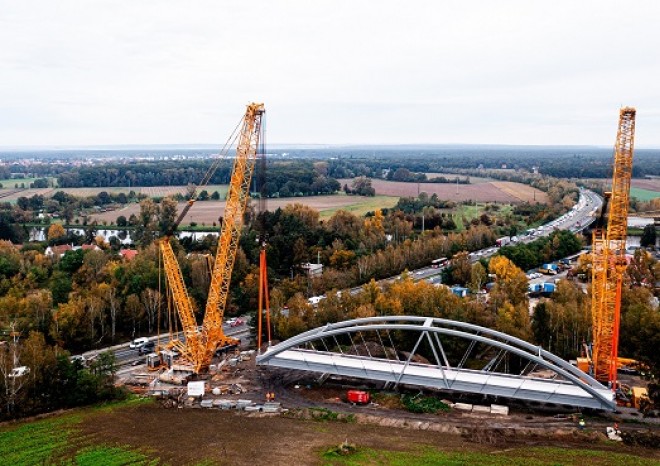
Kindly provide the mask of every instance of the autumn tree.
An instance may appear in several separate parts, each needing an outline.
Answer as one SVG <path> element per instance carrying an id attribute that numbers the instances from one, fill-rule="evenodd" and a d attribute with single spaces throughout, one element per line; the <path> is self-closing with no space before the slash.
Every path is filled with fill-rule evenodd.
<path id="1" fill-rule="evenodd" d="M 513 264 L 509 259 L 503 256 L 494 256 L 489 263 L 489 272 L 495 275 L 495 285 L 491 292 L 491 301 L 497 310 L 501 308 L 508 302 L 514 307 L 521 305 L 527 306 L 527 301 L 528 281 L 524 272 Z"/>
<path id="2" fill-rule="evenodd" d="M 48 229 L 47 236 L 49 243 L 54 244 L 59 240 L 66 237 L 66 232 L 63 226 L 59 223 L 52 223 Z"/>

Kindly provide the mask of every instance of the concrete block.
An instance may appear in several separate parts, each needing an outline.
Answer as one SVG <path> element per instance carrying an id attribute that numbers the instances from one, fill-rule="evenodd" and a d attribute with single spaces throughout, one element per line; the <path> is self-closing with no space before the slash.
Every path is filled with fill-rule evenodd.
<path id="1" fill-rule="evenodd" d="M 476 413 L 485 414 L 490 414 L 491 410 L 490 406 L 477 405 L 473 405 L 472 413 Z"/>
<path id="2" fill-rule="evenodd" d="M 509 408 L 508 406 L 492 404 L 490 407 L 492 415 L 493 414 L 508 416 L 509 412 Z"/>
<path id="3" fill-rule="evenodd" d="M 455 403 L 453 407 L 455 409 L 467 411 L 472 411 L 473 407 L 473 405 L 472 404 L 460 403 Z"/>

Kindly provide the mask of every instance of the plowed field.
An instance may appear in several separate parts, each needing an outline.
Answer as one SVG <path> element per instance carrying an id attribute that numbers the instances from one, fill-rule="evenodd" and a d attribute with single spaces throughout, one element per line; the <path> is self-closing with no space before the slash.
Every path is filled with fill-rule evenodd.
<path id="1" fill-rule="evenodd" d="M 437 194 L 440 198 L 459 202 L 468 200 L 480 202 L 520 203 L 525 201 L 533 202 L 535 196 L 537 202 L 543 203 L 547 201 L 546 194 L 529 186 L 520 183 L 508 182 L 481 182 L 476 184 L 462 185 L 439 183 L 418 183 L 400 182 L 372 179 L 372 185 L 378 195 L 397 196 L 416 196 L 423 191 L 429 195 Z M 340 179 L 342 185 L 351 183 L 352 179 Z"/>

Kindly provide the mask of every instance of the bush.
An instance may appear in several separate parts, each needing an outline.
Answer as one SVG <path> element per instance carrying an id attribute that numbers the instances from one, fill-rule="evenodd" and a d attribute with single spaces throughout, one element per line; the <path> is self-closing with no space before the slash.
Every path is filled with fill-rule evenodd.
<path id="1" fill-rule="evenodd" d="M 402 403 L 408 411 L 415 413 L 427 413 L 434 414 L 440 412 L 440 411 L 445 412 L 449 411 L 449 406 L 441 401 L 434 397 L 426 397 L 419 395 L 411 396 L 413 395 L 402 395 Z"/>

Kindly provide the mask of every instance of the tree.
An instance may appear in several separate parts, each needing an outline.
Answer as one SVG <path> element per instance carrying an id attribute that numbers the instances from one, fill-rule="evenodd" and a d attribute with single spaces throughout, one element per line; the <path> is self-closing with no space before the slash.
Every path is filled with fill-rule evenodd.
<path id="1" fill-rule="evenodd" d="M 454 283 L 464 285 L 471 281 L 471 273 L 472 271 L 470 262 L 469 257 L 467 252 L 463 251 L 455 254 L 451 261 L 451 277 Z"/>
<path id="2" fill-rule="evenodd" d="M 469 284 L 471 289 L 475 292 L 481 290 L 488 280 L 488 275 L 486 270 L 484 266 L 479 262 L 475 262 L 471 267 L 470 276 L 470 280 Z"/>
<path id="3" fill-rule="evenodd" d="M 218 191 L 214 191 L 211 195 L 211 200 L 212 200 L 216 201 L 220 199 L 220 195 Z"/>
<path id="4" fill-rule="evenodd" d="M 159 222 L 160 232 L 164 234 L 168 233 L 174 226 L 176 220 L 177 212 L 177 204 L 175 200 L 170 197 L 167 197 L 162 200 L 160 207 L 160 213 Z"/>
<path id="5" fill-rule="evenodd" d="M 125 216 L 121 215 L 117 217 L 116 222 L 117 226 L 122 227 L 126 227 L 128 224 L 127 218 Z"/>
<path id="6" fill-rule="evenodd" d="M 157 220 L 159 209 L 152 199 L 148 198 L 140 202 L 140 213 L 135 219 L 135 229 L 133 235 L 136 241 L 143 247 L 149 245 L 155 239 L 156 233 L 159 227 Z"/>
<path id="7" fill-rule="evenodd" d="M 514 307 L 523 304 L 526 308 L 527 302 L 528 281 L 524 272 L 513 264 L 510 260 L 503 256 L 494 256 L 489 263 L 489 269 L 491 273 L 495 274 L 495 285 L 491 292 L 491 301 L 497 309 L 502 308 L 507 301 Z"/>
<path id="8" fill-rule="evenodd" d="M 48 239 L 51 244 L 60 239 L 66 237 L 66 232 L 62 225 L 58 223 L 54 223 L 49 226 L 47 234 Z"/>
<path id="9" fill-rule="evenodd" d="M 656 242 L 656 229 L 654 224 L 649 224 L 644 227 L 642 235 L 640 241 L 640 245 L 643 247 L 655 246 Z"/>

